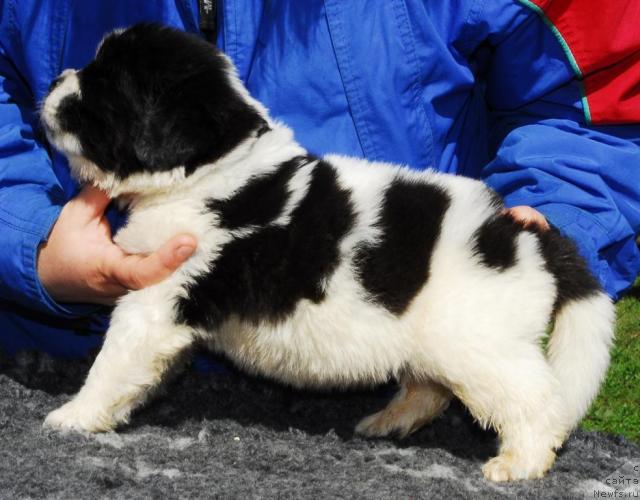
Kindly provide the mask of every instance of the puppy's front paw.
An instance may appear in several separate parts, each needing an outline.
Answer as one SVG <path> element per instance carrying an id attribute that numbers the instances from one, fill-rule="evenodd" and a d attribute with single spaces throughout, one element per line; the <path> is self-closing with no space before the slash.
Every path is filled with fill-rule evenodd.
<path id="1" fill-rule="evenodd" d="M 115 427 L 115 423 L 114 419 L 74 400 L 72 400 L 61 407 L 49 413 L 44 422 L 42 427 L 63 431 L 89 432 L 93 433 L 110 431 Z"/>

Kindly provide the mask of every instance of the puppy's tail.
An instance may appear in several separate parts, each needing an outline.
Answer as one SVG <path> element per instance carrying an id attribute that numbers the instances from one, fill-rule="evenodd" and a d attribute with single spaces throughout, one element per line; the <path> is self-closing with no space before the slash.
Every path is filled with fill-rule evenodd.
<path id="1" fill-rule="evenodd" d="M 560 389 L 568 425 L 570 429 L 574 428 L 587 411 L 590 404 L 596 396 L 609 364 L 609 351 L 613 340 L 615 311 L 611 300 L 604 292 L 598 292 L 588 297 L 570 301 L 559 310 L 555 318 L 555 323 L 548 347 L 548 358 L 554 372 L 560 383 Z"/>
<path id="2" fill-rule="evenodd" d="M 614 333 L 615 310 L 611 299 L 606 295 L 571 241 L 563 237 L 554 229 L 540 234 L 541 246 L 549 269 L 556 277 L 557 297 L 555 308 L 555 322 L 548 346 L 548 359 L 559 382 L 567 428 L 572 429 L 579 423 L 598 391 L 609 364 L 609 352 L 613 341 Z"/>

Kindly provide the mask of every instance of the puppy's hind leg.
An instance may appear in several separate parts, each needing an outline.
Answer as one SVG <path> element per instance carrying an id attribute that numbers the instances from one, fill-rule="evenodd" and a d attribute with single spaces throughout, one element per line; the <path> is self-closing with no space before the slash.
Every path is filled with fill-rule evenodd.
<path id="1" fill-rule="evenodd" d="M 431 380 L 419 382 L 407 379 L 402 381 L 401 389 L 384 409 L 363 419 L 356 427 L 356 433 L 370 437 L 381 437 L 393 434 L 401 438 L 406 437 L 439 416 L 449 405 L 452 395 L 449 389 Z"/>
<path id="2" fill-rule="evenodd" d="M 161 309 L 140 304 L 132 296 L 140 292 L 134 292 L 126 296 L 114 312 L 102 349 L 96 359 L 81 390 L 72 400 L 48 415 L 44 423 L 44 427 L 92 432 L 110 431 L 121 423 L 127 422 L 131 412 L 146 400 L 151 390 L 157 386 L 169 370 L 193 342 L 194 336 L 191 330 L 184 326 L 175 325 L 170 317 L 171 308 Z"/>
<path id="3" fill-rule="evenodd" d="M 539 346 L 535 342 L 522 339 L 503 339 L 498 346 L 496 340 L 487 342 L 483 345 L 458 346 L 458 356 L 447 356 L 441 371 L 449 377 L 449 383 L 454 393 L 467 407 L 481 425 L 494 427 L 499 434 L 500 444 L 498 456 L 491 459 L 482 468 L 486 478 L 493 481 L 503 481 L 536 478 L 542 477 L 555 461 L 554 448 L 560 447 L 567 433 L 567 420 L 564 414 L 557 381 Z M 473 357 L 468 358 L 464 355 L 473 348 Z"/>

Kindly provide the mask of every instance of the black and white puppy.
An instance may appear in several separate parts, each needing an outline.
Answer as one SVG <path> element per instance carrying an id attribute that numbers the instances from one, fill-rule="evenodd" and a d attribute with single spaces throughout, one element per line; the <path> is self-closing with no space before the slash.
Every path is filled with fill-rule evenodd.
<path id="1" fill-rule="evenodd" d="M 553 464 L 554 452 L 585 413 L 605 374 L 613 332 L 614 309 L 572 244 L 554 231 L 526 230 L 503 214 L 499 197 L 479 181 L 427 171 L 418 173 L 399 166 L 336 156 L 314 157 L 295 142 L 291 130 L 270 118 L 263 106 L 248 95 L 228 58 L 197 37 L 155 25 L 138 25 L 106 36 L 92 63 L 80 71 L 66 70 L 54 83 L 41 111 L 49 141 L 67 155 L 75 176 L 127 201 L 131 210 L 128 223 L 116 236 L 117 243 L 128 252 L 151 252 L 176 233 L 193 233 L 200 241 L 196 254 L 165 282 L 123 296 L 116 308 L 103 347 L 78 395 L 46 418 L 47 427 L 95 432 L 107 431 L 126 421 L 185 350 L 198 341 L 226 354 L 242 368 L 298 386 L 343 386 L 379 383 L 396 376 L 403 388 L 385 409 L 360 421 L 356 431 L 368 436 L 410 433 L 439 415 L 455 394 L 482 425 L 495 427 L 501 439 L 499 455 L 484 464 L 484 476 L 495 481 L 539 477 Z M 546 355 L 539 345 L 550 319 L 555 324 Z"/>

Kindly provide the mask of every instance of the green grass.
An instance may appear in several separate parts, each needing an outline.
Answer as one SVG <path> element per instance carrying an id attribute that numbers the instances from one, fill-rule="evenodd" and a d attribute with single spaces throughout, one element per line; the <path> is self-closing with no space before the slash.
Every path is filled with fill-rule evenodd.
<path id="1" fill-rule="evenodd" d="M 583 429 L 602 431 L 622 435 L 635 442 L 640 444 L 640 279 L 630 294 L 617 303 L 617 318 L 615 346 L 612 351 L 612 359 L 608 374 L 599 394 L 582 424 Z"/>

